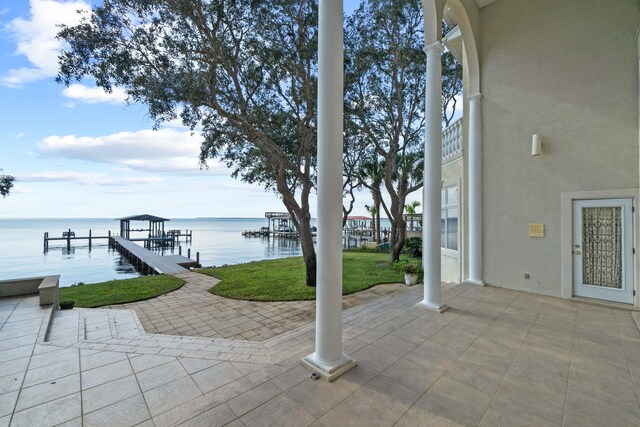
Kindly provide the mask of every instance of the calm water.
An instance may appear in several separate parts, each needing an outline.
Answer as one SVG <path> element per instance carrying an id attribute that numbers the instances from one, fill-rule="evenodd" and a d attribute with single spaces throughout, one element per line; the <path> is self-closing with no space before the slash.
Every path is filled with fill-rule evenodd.
<path id="1" fill-rule="evenodd" d="M 48 252 L 43 252 L 43 235 L 48 231 L 50 237 L 61 237 L 63 231 L 70 229 L 78 236 L 87 236 L 91 228 L 93 236 L 106 236 L 108 231 L 119 233 L 119 222 L 112 219 L 30 219 L 6 220 L 0 219 L 0 280 L 12 278 L 36 276 L 48 274 L 61 274 L 60 286 L 68 286 L 78 282 L 93 283 L 107 280 L 136 277 L 140 274 L 116 251 L 108 249 L 106 239 L 94 241 L 90 252 L 87 241 L 72 241 L 72 249 L 68 252 L 64 241 L 50 242 Z M 298 241 L 288 239 L 246 238 L 241 235 L 241 231 L 258 229 L 268 224 L 265 218 L 239 219 L 213 218 L 209 219 L 173 219 L 165 224 L 165 229 L 193 230 L 193 242 L 188 244 L 181 240 L 182 254 L 187 256 L 187 249 L 191 247 L 191 258 L 196 259 L 195 252 L 200 252 L 200 261 L 203 266 L 233 264 L 257 260 L 302 255 Z M 143 228 L 147 226 L 146 222 L 131 222 L 131 228 Z M 173 250 L 167 249 L 163 254 L 171 254 Z M 173 253 L 179 253 L 177 244 Z"/>

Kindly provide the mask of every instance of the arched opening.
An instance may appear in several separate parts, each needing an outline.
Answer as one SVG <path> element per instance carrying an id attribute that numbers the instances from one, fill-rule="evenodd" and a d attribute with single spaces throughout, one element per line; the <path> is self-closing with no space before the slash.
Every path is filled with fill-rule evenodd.
<path id="1" fill-rule="evenodd" d="M 478 51 L 473 25 L 464 0 L 422 0 L 425 19 L 425 51 L 427 55 L 427 77 L 425 117 L 428 124 L 425 140 L 425 189 L 423 194 L 424 218 L 425 229 L 432 229 L 423 233 L 424 270 L 431 272 L 428 280 L 425 275 L 425 298 L 421 304 L 431 308 L 445 307 L 439 302 L 439 287 L 441 281 L 463 281 L 474 284 L 483 284 L 482 270 L 481 149 L 481 105 Z M 463 66 L 463 118 L 442 132 L 435 128 L 442 125 L 434 102 L 442 96 L 442 83 L 435 80 L 441 71 L 438 60 L 443 48 L 448 48 Z M 443 38 L 440 31 L 443 20 L 450 30 Z M 440 236 L 434 236 L 433 230 L 438 228 L 439 223 Z M 476 7 L 473 2 L 469 8 Z"/>
<path id="2" fill-rule="evenodd" d="M 464 113 L 461 124 L 462 131 L 457 132 L 463 136 L 462 146 L 465 154 L 460 165 L 452 165 L 443 173 L 449 180 L 445 182 L 445 196 L 457 183 L 460 203 L 458 220 L 461 226 L 456 229 L 460 243 L 457 258 L 446 259 L 447 252 L 442 255 L 445 272 L 445 281 L 454 276 L 457 270 L 459 278 L 475 284 L 482 284 L 482 246 L 481 167 L 482 163 L 481 152 L 481 108 L 480 75 L 476 37 L 466 9 L 460 0 L 449 0 L 444 4 L 442 18 L 452 30 L 445 38 L 445 44 L 461 62 L 463 67 L 463 109 Z"/>

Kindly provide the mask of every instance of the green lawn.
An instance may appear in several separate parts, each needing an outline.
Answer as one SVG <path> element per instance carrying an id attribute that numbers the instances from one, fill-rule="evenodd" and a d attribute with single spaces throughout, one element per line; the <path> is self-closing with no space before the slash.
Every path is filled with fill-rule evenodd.
<path id="1" fill-rule="evenodd" d="M 220 278 L 221 282 L 209 291 L 214 294 L 229 298 L 260 301 L 277 301 L 310 300 L 315 299 L 315 288 L 305 286 L 305 269 L 302 257 L 296 257 L 271 260 L 259 261 L 236 265 L 201 269 L 198 272 Z M 378 284 L 403 282 L 403 274 L 392 269 L 388 254 L 380 253 L 354 252 L 343 252 L 343 291 L 344 295 L 367 289 Z"/>
<path id="2" fill-rule="evenodd" d="M 69 287 L 64 287 L 59 289 L 59 297 L 60 301 L 75 300 L 75 307 L 96 307 L 143 300 L 155 297 L 175 290 L 181 287 L 185 282 L 181 279 L 168 275 L 151 275 L 131 279 L 121 280 L 115 280 L 101 283 L 77 285 Z"/>

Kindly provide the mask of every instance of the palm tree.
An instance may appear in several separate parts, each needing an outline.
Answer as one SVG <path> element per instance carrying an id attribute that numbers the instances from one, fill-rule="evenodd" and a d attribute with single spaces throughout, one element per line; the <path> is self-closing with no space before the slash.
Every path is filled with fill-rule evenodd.
<path id="1" fill-rule="evenodd" d="M 418 201 L 414 201 L 405 206 L 405 213 L 409 215 L 410 221 L 410 231 L 414 231 L 414 217 L 413 217 L 416 213 L 416 208 L 420 206 L 422 204 Z"/>
<path id="2" fill-rule="evenodd" d="M 372 219 L 372 239 L 375 240 L 376 238 L 376 231 L 379 229 L 376 225 L 376 216 L 378 213 L 377 207 L 373 206 L 365 205 L 365 210 L 371 215 Z M 379 230 L 378 233 L 379 235 Z"/>
<path id="3" fill-rule="evenodd" d="M 381 244 L 381 233 L 380 220 L 382 199 L 381 188 L 384 176 L 384 163 L 379 162 L 377 158 L 371 158 L 362 163 L 360 171 L 360 183 L 366 188 L 370 190 L 373 201 L 373 206 L 374 212 L 372 215 L 375 224 L 374 228 L 376 232 L 374 234 L 376 242 Z"/>

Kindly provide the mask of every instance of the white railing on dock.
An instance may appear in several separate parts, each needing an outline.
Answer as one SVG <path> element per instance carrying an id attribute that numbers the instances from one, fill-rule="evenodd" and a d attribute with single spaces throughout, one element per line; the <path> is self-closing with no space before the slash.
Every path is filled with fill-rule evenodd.
<path id="1" fill-rule="evenodd" d="M 462 142 L 463 132 L 462 117 L 442 131 L 442 159 L 445 160 L 451 159 L 458 156 L 462 153 Z"/>

